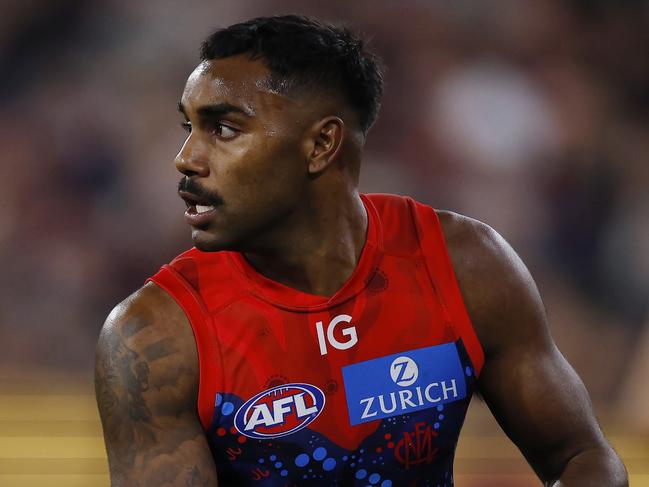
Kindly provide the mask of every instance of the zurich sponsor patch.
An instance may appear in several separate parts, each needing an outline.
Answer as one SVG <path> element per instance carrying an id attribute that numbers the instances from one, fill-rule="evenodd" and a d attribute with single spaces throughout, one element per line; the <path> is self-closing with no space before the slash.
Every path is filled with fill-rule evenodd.
<path id="1" fill-rule="evenodd" d="M 235 427 L 242 434 L 248 437 L 257 439 L 276 438 L 291 434 L 302 429 L 315 420 L 325 407 L 325 395 L 318 387 L 303 383 L 289 383 L 268 389 L 256 395 L 244 403 L 237 411 L 234 420 Z"/>
<path id="2" fill-rule="evenodd" d="M 346 366 L 342 370 L 351 426 L 375 420 L 404 414 L 460 400 L 466 397 L 466 384 L 462 366 L 455 342 L 408 351 Z"/>

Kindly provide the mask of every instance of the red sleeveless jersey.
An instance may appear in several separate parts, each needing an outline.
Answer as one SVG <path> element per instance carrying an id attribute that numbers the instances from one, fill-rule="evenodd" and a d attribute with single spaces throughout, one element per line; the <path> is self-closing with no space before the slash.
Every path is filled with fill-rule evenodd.
<path id="1" fill-rule="evenodd" d="M 170 294 L 184 310 L 192 326 L 198 351 L 200 374 L 198 412 L 217 466 L 220 485 L 379 485 L 383 487 L 402 485 L 452 486 L 454 450 L 477 377 L 484 362 L 483 351 L 470 322 L 453 271 L 436 211 L 409 198 L 386 195 L 361 195 L 368 214 L 367 238 L 357 268 L 340 290 L 328 298 L 297 291 L 260 275 L 238 252 L 203 252 L 193 249 L 183 253 L 150 279 Z"/>

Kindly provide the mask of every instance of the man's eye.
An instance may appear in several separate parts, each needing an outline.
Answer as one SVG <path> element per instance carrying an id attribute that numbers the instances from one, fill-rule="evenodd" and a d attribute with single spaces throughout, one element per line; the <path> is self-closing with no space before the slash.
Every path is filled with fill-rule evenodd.
<path id="1" fill-rule="evenodd" d="M 186 121 L 184 122 L 182 122 L 181 125 L 183 128 L 183 129 L 189 133 L 191 133 L 191 131 L 192 127 L 190 122 Z"/>
<path id="2" fill-rule="evenodd" d="M 228 126 L 221 123 L 216 123 L 213 133 L 218 137 L 222 139 L 231 139 L 235 137 L 238 133 L 238 131 Z"/>

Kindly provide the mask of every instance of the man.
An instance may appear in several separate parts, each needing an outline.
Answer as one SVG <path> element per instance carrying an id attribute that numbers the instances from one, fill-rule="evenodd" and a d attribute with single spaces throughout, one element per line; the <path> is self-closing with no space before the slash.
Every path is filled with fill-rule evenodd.
<path id="1" fill-rule="evenodd" d="M 435 211 L 410 199 L 387 195 L 360 195 L 357 188 L 362 146 L 379 109 L 383 77 L 378 60 L 351 33 L 300 16 L 256 19 L 215 32 L 201 47 L 202 61 L 188 79 L 179 105 L 189 134 L 175 161 L 182 176 L 179 187 L 195 248 L 179 256 L 109 314 L 97 348 L 96 385 L 113 486 L 216 485 L 228 485 L 453 485 L 453 452 L 472 392 L 478 389 L 505 430 L 547 486 L 627 486 L 625 469 L 602 435 L 582 383 L 557 350 L 549 334 L 540 296 L 527 270 L 508 244 L 488 226 L 457 214 Z"/>

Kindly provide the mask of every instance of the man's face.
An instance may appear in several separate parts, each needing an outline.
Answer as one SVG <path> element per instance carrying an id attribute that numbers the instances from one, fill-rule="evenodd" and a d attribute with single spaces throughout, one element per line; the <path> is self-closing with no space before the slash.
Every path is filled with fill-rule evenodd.
<path id="1" fill-rule="evenodd" d="M 309 111 L 306 104 L 280 94 L 269 88 L 270 73 L 260 60 L 251 61 L 247 56 L 235 56 L 229 58 L 207 61 L 200 64 L 188 78 L 179 106 L 186 119 L 189 134 L 175 161 L 176 167 L 185 176 L 180 180 L 179 193 L 188 205 L 186 218 L 192 228 L 192 238 L 196 247 L 206 252 L 228 249 L 249 250 L 265 244 L 269 235 L 299 207 L 308 178 L 305 146 L 302 140 L 309 121 Z"/>

